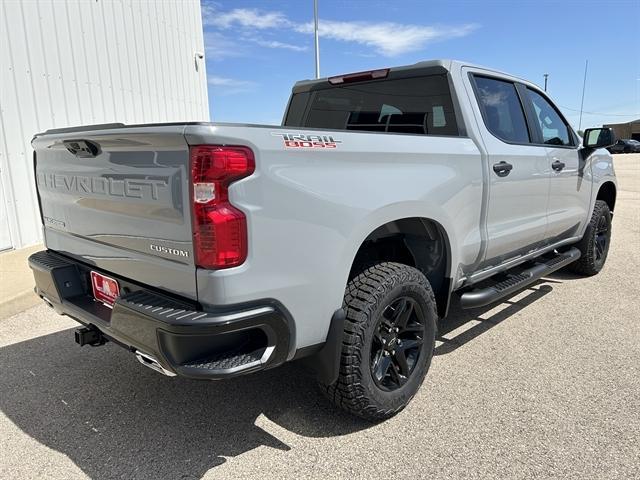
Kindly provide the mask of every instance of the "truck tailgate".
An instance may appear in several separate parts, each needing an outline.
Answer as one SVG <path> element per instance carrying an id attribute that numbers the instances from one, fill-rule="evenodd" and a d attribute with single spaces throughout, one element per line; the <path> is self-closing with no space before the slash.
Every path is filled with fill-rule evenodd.
<path id="1" fill-rule="evenodd" d="M 45 241 L 48 248 L 126 278 L 195 299 L 197 295 L 192 240 L 189 177 L 189 148 L 183 135 L 184 125 L 150 126 L 78 130 L 47 133 L 34 137 L 36 180 L 43 220 Z"/>

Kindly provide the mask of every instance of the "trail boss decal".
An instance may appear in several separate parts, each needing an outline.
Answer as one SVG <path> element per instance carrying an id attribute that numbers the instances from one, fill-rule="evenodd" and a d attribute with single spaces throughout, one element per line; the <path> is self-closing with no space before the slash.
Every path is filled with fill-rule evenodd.
<path id="1" fill-rule="evenodd" d="M 270 132 L 272 136 L 282 137 L 285 148 L 316 149 L 334 149 L 342 142 L 334 139 L 332 135 L 312 135 L 289 133 Z"/>

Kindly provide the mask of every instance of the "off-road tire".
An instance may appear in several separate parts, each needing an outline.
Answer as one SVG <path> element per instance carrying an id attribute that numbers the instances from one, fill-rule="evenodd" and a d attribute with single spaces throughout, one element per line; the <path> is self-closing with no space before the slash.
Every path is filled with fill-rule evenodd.
<path id="1" fill-rule="evenodd" d="M 346 287 L 343 305 L 346 316 L 342 342 L 339 375 L 335 383 L 322 387 L 329 399 L 346 411 L 371 421 L 379 421 L 395 415 L 407 405 L 419 389 L 429 368 L 434 349 L 437 317 L 437 310 L 434 295 L 428 280 L 419 270 L 403 264 L 386 262 L 372 265 L 352 279 Z M 373 342 L 383 313 L 394 301 L 404 298 L 413 303 L 424 321 L 423 339 L 410 374 L 406 378 L 404 384 L 391 391 L 383 389 L 373 378 L 371 356 L 376 348 Z"/>
<path id="2" fill-rule="evenodd" d="M 575 262 L 571 263 L 568 267 L 569 270 L 577 274 L 585 276 L 592 276 L 600 272 L 604 266 L 608 253 L 611 237 L 611 223 L 612 217 L 607 203 L 601 200 L 597 200 L 589 223 L 582 239 L 574 246 L 581 251 L 581 257 Z M 607 226 L 605 250 L 599 256 L 596 247 L 596 235 L 599 225 L 601 226 L 603 221 Z"/>

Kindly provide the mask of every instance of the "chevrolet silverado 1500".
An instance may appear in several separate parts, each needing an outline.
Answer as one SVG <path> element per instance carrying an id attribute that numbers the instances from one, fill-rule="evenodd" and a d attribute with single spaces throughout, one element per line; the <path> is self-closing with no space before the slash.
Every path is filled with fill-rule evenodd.
<path id="1" fill-rule="evenodd" d="M 510 295 L 563 266 L 583 275 L 595 275 L 605 265 L 617 188 L 608 147 L 615 141 L 609 129 L 588 129 L 581 140 L 548 96 L 534 84 L 507 74 L 457 61 L 433 61 L 296 83 L 281 126 L 204 123 L 137 125 L 110 124 L 45 131 L 33 139 L 35 171 L 46 249 L 30 257 L 38 295 L 55 310 L 84 324 L 75 333 L 78 344 L 100 345 L 110 340 L 130 350 L 142 364 L 166 375 L 215 380 L 268 368 L 299 358 L 315 368 L 326 395 L 340 407 L 368 419 L 383 419 L 400 411 L 418 390 L 431 363 L 438 320 L 446 318 L 451 296 L 457 295 L 462 308 L 482 307 Z"/>

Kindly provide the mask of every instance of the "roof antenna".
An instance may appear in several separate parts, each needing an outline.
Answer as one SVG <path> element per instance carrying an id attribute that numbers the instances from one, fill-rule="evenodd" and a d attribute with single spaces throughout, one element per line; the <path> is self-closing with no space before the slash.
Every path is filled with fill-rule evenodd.
<path id="1" fill-rule="evenodd" d="M 583 108 L 585 93 L 587 75 L 588 63 L 588 58 L 585 63 L 585 69 L 584 74 L 583 87 L 581 105 L 580 114 L 579 125 L 578 130 L 580 131 L 581 130 L 581 126 L 583 113 Z"/>

